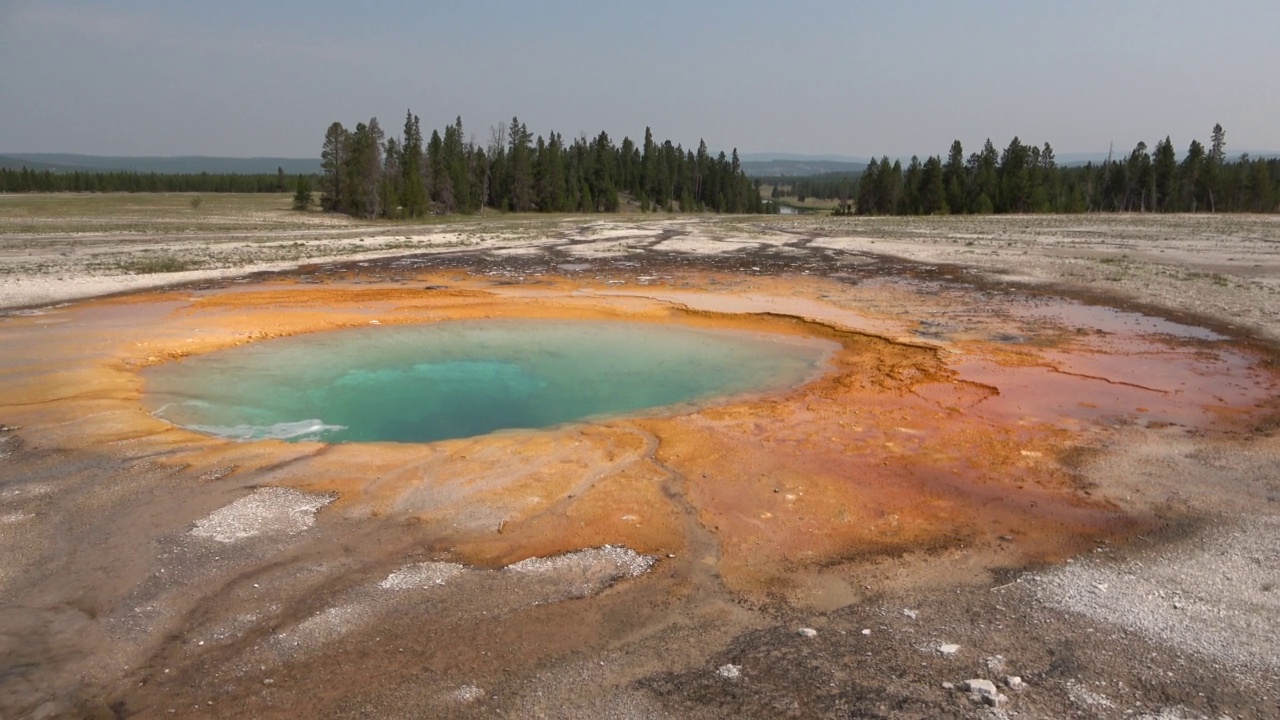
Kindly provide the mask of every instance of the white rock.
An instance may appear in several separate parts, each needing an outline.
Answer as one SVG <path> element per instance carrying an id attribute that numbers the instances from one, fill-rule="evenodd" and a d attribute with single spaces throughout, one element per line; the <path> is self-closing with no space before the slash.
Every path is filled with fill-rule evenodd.
<path id="1" fill-rule="evenodd" d="M 983 696 L 994 696 L 998 694 L 997 688 L 992 681 L 984 679 L 971 679 L 965 681 L 961 686 L 963 690 Z"/>
<path id="2" fill-rule="evenodd" d="M 732 664 L 721 665 L 717 670 L 717 675 L 725 679 L 734 680 L 738 679 L 741 674 L 741 666 Z"/>
<path id="3" fill-rule="evenodd" d="M 474 685 L 464 685 L 452 692 L 449 697 L 456 702 L 465 704 L 475 702 L 484 698 L 485 694 L 484 690 Z"/>
<path id="4" fill-rule="evenodd" d="M 862 629 L 861 634 L 865 636 L 869 636 L 871 634 L 871 630 L 869 629 Z"/>
<path id="5" fill-rule="evenodd" d="M 1078 684 L 1069 681 L 1067 686 L 1068 698 L 1076 705 L 1086 708 L 1112 708 L 1116 706 L 1110 699 L 1103 695 L 1093 692 Z"/>
<path id="6" fill-rule="evenodd" d="M 1020 676 L 1008 676 L 1006 679 L 1006 684 L 1011 690 L 1019 691 L 1025 688 L 1026 684 Z"/>
<path id="7" fill-rule="evenodd" d="M 407 565 L 392 573 L 378 584 L 381 589 L 392 590 L 402 590 L 414 588 L 425 588 L 442 585 L 466 571 L 465 566 L 456 563 L 438 562 L 424 562 Z"/>
<path id="8" fill-rule="evenodd" d="M 969 679 L 962 684 L 962 688 L 970 693 L 970 699 L 975 702 L 980 702 L 992 707 L 998 708 L 1007 702 L 1008 698 L 997 690 L 995 685 L 992 681 L 983 679 Z"/>
<path id="9" fill-rule="evenodd" d="M 799 630 L 799 635 L 809 638 L 816 637 L 818 633 L 815 629 L 805 627 Z"/>
<path id="10" fill-rule="evenodd" d="M 655 557 L 640 554 L 624 546 L 605 545 L 597 548 L 590 548 L 551 557 L 534 557 L 506 566 L 505 570 L 518 573 L 539 574 L 554 573 L 563 571 L 580 573 L 605 568 L 612 571 L 612 579 L 637 577 L 649 571 L 656 561 Z"/>
<path id="11" fill-rule="evenodd" d="M 943 644 L 937 647 L 938 652 L 944 655 L 952 655 L 957 653 L 961 646 L 957 644 Z"/>
<path id="12" fill-rule="evenodd" d="M 528 576 L 534 576 L 559 581 L 572 596 L 583 597 L 593 595 L 620 580 L 637 577 L 649 571 L 657 561 L 657 557 L 640 554 L 624 546 L 605 545 L 597 548 L 589 548 L 561 555 L 548 557 L 534 557 L 506 566 L 504 572 Z"/>
<path id="13" fill-rule="evenodd" d="M 283 487 L 263 487 L 213 512 L 197 522 L 189 532 L 191 536 L 210 539 L 223 543 L 229 543 L 261 535 L 292 535 L 306 530 L 314 524 L 316 511 L 335 500 L 332 496 L 306 493 Z"/>
<path id="14" fill-rule="evenodd" d="M 918 616 L 918 611 L 911 609 L 905 609 L 901 612 L 906 616 L 912 619 L 916 619 Z"/>

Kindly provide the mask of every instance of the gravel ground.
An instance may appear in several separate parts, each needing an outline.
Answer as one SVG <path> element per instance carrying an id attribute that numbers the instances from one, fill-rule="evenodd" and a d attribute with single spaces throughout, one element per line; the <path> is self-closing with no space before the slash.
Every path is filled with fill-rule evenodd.
<path id="1" fill-rule="evenodd" d="M 316 511 L 333 501 L 333 497 L 310 494 L 287 488 L 265 487 L 218 510 L 196 522 L 190 533 L 193 537 L 206 538 L 225 543 L 229 543 L 261 535 L 292 535 L 306 530 L 314 524 Z"/>
<path id="2" fill-rule="evenodd" d="M 466 571 L 466 566 L 457 563 L 441 562 L 427 562 L 408 565 L 392 573 L 378 585 L 381 589 L 392 590 L 403 590 L 413 588 L 424 588 L 443 585 L 455 577 Z"/>
<path id="3" fill-rule="evenodd" d="M 921 263 L 964 266 L 996 282 L 1068 287 L 1193 316 L 1215 318 L 1271 340 L 1280 340 L 1280 217 L 1271 215 L 1199 216 L 1102 215 L 911 218 L 689 218 L 600 221 L 589 218 L 505 219 L 425 227 L 343 225 L 340 229 L 260 229 L 250 237 L 233 231 L 207 234 L 131 232 L 88 237 L 83 233 L 5 233 L 6 225 L 19 221 L 0 212 L 0 308 L 32 306 L 115 292 L 286 269 L 307 263 L 365 261 L 408 254 L 446 255 L 472 251 L 559 251 L 584 259 L 626 256 L 649 250 L 707 255 L 778 250 L 802 253 L 809 249 L 898 257 Z M 142 274 L 119 269 L 140 252 L 198 261 L 197 267 L 179 272 Z"/>
<path id="4" fill-rule="evenodd" d="M 704 560 L 661 559 L 613 544 L 481 570 L 448 559 L 449 532 L 394 519 L 347 517 L 328 495 L 268 486 L 227 458 L 208 468 L 166 467 L 122 442 L 77 455 L 20 428 L 0 427 L 0 708 L 5 717 L 293 717 L 302 712 L 321 717 L 808 718 L 1158 718 L 1162 720 L 1280 718 L 1280 576 L 1280 452 L 1274 423 L 1229 430 L 1107 422 L 1094 429 L 1096 446 L 1067 461 L 1081 490 L 1143 519 L 1155 532 L 1126 544 L 1099 543 L 1094 551 L 1052 568 L 1001 565 L 962 538 L 944 548 L 843 561 L 788 576 L 762 596 L 727 590 Z M 865 291 L 902 285 L 970 300 L 937 323 L 957 325 L 1018 293 L 1067 296 L 1219 332 L 1241 346 L 1273 353 L 1280 336 L 1280 220 L 1272 217 L 754 218 L 564 218 L 407 228 L 352 225 L 272 228 L 268 212 L 251 232 L 229 219 L 225 232 L 149 231 L 146 226 L 93 234 L 71 220 L 47 229 L 0 215 L 0 307 L 23 308 L 80 297 L 322 262 L 340 273 L 338 258 L 356 258 L 374 273 L 435 263 L 514 284 L 547 272 L 610 273 L 608 283 L 640 285 L 661 269 L 689 265 L 746 278 L 827 275 Z M 192 259 L 199 267 L 176 273 L 131 273 L 121 264 L 140 251 Z M 960 688 L 987 679 L 1004 699 L 990 704 Z M 792 602 L 809 588 L 832 588 L 828 604 Z"/>
<path id="5" fill-rule="evenodd" d="M 1280 516 L 1235 519 L 1189 541 L 1119 562 L 1091 558 L 1027 576 L 1039 599 L 1054 607 L 1140 632 L 1157 641 L 1195 652 L 1235 670 L 1280 681 Z"/>

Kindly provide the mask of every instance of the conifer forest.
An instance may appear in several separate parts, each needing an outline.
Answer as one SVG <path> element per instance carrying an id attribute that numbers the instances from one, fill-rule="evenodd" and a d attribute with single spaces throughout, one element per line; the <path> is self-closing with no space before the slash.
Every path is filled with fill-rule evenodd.
<path id="1" fill-rule="evenodd" d="M 988 138 L 981 150 L 966 156 L 960 140 L 953 142 L 945 158 L 938 154 L 923 161 L 914 156 L 904 169 L 900 160 L 872 159 L 860 176 L 827 176 L 796 179 L 772 178 L 767 181 L 779 188 L 790 182 L 789 191 L 800 196 L 838 201 L 835 214 L 896 215 L 1118 212 L 1276 212 L 1280 199 L 1280 158 L 1252 159 L 1245 153 L 1232 160 L 1227 157 L 1225 132 L 1220 124 L 1214 126 L 1208 148 L 1194 139 L 1180 160 L 1168 136 L 1152 149 L 1140 141 L 1129 154 L 1099 162 L 1069 167 L 1058 166 L 1051 144 L 1026 145 L 1017 136 L 1000 152 Z"/>
<path id="2" fill-rule="evenodd" d="M 780 203 L 761 200 L 760 185 L 771 187 L 773 200 L 789 197 L 834 201 L 833 215 L 914 215 L 1112 212 L 1269 213 L 1280 210 L 1280 157 L 1228 156 L 1225 129 L 1215 124 L 1207 145 L 1194 139 L 1180 156 L 1168 136 L 1150 148 L 1144 141 L 1101 162 L 1059 166 L 1051 144 L 1028 145 L 1015 136 L 1002 151 L 988 139 L 979 151 L 967 154 L 957 139 L 946 154 L 904 162 L 884 156 L 870 161 L 864 171 L 797 177 L 749 178 L 735 151 L 712 155 L 704 141 L 694 150 L 655 140 L 647 127 L 641 144 L 626 138 L 616 145 L 606 132 L 567 140 L 557 132 L 535 137 L 517 118 L 490 128 L 484 144 L 465 133 L 461 119 L 424 137 L 418 117 L 408 112 L 401 136 L 388 138 L 375 117 L 350 129 L 335 121 L 328 127 L 322 142 L 320 175 L 205 173 L 164 174 L 123 171 L 70 171 L 0 168 L 0 192 L 124 192 L 295 193 L 295 208 L 309 209 L 313 190 L 319 190 L 321 209 L 365 219 L 411 219 L 433 214 L 474 213 L 486 208 L 508 212 L 617 212 L 627 200 L 641 211 L 741 213 L 774 213 Z"/>
<path id="3" fill-rule="evenodd" d="M 648 128 L 640 146 L 627 137 L 616 145 L 604 131 L 590 139 L 584 134 L 568 142 L 555 131 L 535 139 L 518 117 L 491 129 L 485 146 L 467 138 L 461 119 L 425 139 L 417 116 L 407 112 L 402 137 L 387 138 L 375 117 L 349 130 L 335 121 L 325 133 L 322 152 L 321 207 L 361 218 L 414 218 L 430 213 L 470 213 L 485 208 L 516 212 L 617 212 L 621 193 L 628 193 L 643 210 L 760 213 L 764 207 L 757 187 L 743 172 L 735 149 L 729 159 L 722 151 L 713 157 L 703 141 L 695 152 L 669 142 L 656 142 Z"/>

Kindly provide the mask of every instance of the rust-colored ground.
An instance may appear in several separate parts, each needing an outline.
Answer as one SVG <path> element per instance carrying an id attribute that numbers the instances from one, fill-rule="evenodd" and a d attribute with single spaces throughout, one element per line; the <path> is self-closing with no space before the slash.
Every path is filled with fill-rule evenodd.
<path id="1" fill-rule="evenodd" d="M 166 448 L 164 463 L 210 469 L 233 465 L 243 472 L 277 465 L 303 453 L 314 454 L 305 477 L 288 480 L 303 490 L 338 493 L 338 509 L 349 515 L 408 519 L 440 528 L 438 547 L 469 563 L 496 565 L 610 542 L 648 553 L 684 555 L 691 546 L 689 512 L 715 541 L 702 548 L 732 587 L 751 591 L 783 588 L 790 569 L 880 554 L 971 544 L 996 553 L 1010 565 L 1062 558 L 1099 539 L 1143 532 L 1143 520 L 1081 493 L 1057 458 L 1080 441 L 1074 423 L 1095 413 L 1193 417 L 1247 411 L 1266 395 L 1246 388 L 1234 398 L 1213 397 L 1214 379 L 1193 362 L 1133 337 L 1122 339 L 1145 365 L 1160 363 L 1158 385 L 1200 378 L 1199 386 L 1175 399 L 1122 379 L 1127 367 L 1110 352 L 1068 336 L 1014 349 L 981 340 L 944 343 L 902 342 L 841 328 L 839 318 L 857 309 L 830 306 L 834 319 L 789 317 L 786 306 L 825 289 L 822 281 L 761 280 L 728 293 L 680 290 L 680 300 L 718 309 L 705 311 L 660 300 L 673 283 L 622 292 L 546 277 L 535 287 L 505 286 L 455 274 L 415 276 L 414 287 L 275 284 L 266 288 L 160 294 L 89 303 L 56 316 L 10 321 L 7 333 L 26 337 L 11 344 L 1 401 L 14 424 L 49 428 L 66 449 L 126 441 Z M 250 341 L 356 326 L 500 317 L 618 319 L 813 335 L 837 341 L 841 347 L 824 377 L 792 392 L 744 399 L 698 412 L 449 441 L 428 445 L 239 443 L 201 437 L 155 420 L 140 409 L 138 367 Z M 736 279 L 690 276 L 681 285 L 733 284 Z M 1068 364 L 1081 370 L 1074 374 L 1047 370 Z M 1238 377 L 1240 358 L 1222 376 Z"/>
<path id="2" fill-rule="evenodd" d="M 19 428 L 27 451 L 124 468 L 144 461 L 149 471 L 193 479 L 188 520 L 138 518 L 168 532 L 233 497 L 211 487 L 229 477 L 239 487 L 280 484 L 339 496 L 318 522 L 398 525 L 427 546 L 414 551 L 486 568 L 611 543 L 659 557 L 671 580 L 663 592 L 694 592 L 712 582 L 727 596 L 829 610 L 847 604 L 858 592 L 851 577 L 832 580 L 824 570 L 877 558 L 965 551 L 960 573 L 1057 561 L 1101 542 L 1122 543 L 1151 529 L 1150 507 L 1093 494 L 1072 472 L 1072 454 L 1112 426 L 1138 423 L 1230 426 L 1258 419 L 1275 393 L 1276 376 L 1248 352 L 1205 340 L 1137 333 L 1090 331 L 1045 321 L 1029 300 L 994 313 L 974 312 L 940 340 L 920 331 L 920 320 L 955 307 L 955 300 L 907 284 L 863 287 L 812 277 L 758 277 L 685 269 L 646 284 L 551 276 L 513 285 L 460 271 L 413 272 L 396 277 L 345 274 L 318 284 L 289 281 L 189 289 L 96 301 L 4 321 L 0 421 Z M 740 398 L 698 410 L 418 445 L 235 442 L 205 437 L 164 424 L 143 410 L 141 368 L 183 356 L 276 337 L 351 327 L 495 318 L 617 319 L 817 336 L 840 344 L 826 374 L 789 392 Z M 119 586 L 98 600 L 107 613 L 148 570 L 141 560 L 113 571 Z M 565 647 L 600 641 L 556 634 Z M 623 635 L 635 629 L 600 626 L 589 633 Z M 387 561 L 406 547 L 386 544 Z"/>

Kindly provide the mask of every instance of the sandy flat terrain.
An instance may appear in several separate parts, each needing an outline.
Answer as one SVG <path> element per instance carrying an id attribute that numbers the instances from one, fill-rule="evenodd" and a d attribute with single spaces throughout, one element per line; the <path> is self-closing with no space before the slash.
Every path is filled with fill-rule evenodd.
<path id="1" fill-rule="evenodd" d="M 647 217 L 488 218 L 420 226 L 363 225 L 261 205 L 185 210 L 178 199 L 126 207 L 80 199 L 72 209 L 0 204 L 0 535 L 0 707 L 6 717 L 116 716 L 337 717 L 1274 717 L 1280 714 L 1280 527 L 1280 364 L 1280 223 L 1273 217 L 1100 216 L 906 219 Z M 237 442 L 168 426 L 144 410 L 141 369 L 186 356 L 299 333 L 488 317 L 616 319 L 820 337 L 840 347 L 823 377 L 796 389 L 673 411 L 420 445 Z"/>

